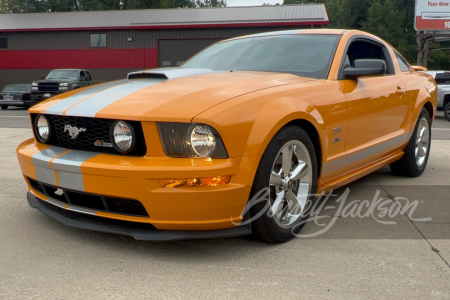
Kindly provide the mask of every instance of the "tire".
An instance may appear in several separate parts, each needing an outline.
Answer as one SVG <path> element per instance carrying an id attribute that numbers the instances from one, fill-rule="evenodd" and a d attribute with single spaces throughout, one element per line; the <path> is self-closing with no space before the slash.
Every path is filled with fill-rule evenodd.
<path id="1" fill-rule="evenodd" d="M 2 110 L 7 110 L 8 109 L 8 105 L 2 105 L 0 106 Z"/>
<path id="2" fill-rule="evenodd" d="M 428 161 L 431 143 L 431 120 L 428 111 L 424 108 L 422 108 L 413 133 L 408 144 L 404 150 L 404 154 L 401 159 L 389 165 L 391 170 L 396 175 L 408 177 L 417 177 L 421 175 L 425 169 Z M 419 142 L 421 143 L 422 149 L 426 153 L 422 156 L 419 150 Z M 425 131 L 422 135 L 421 132 L 425 126 Z"/>
<path id="3" fill-rule="evenodd" d="M 447 120 L 450 121 L 450 101 L 445 105 L 444 110 L 444 115 Z"/>
<path id="4" fill-rule="evenodd" d="M 250 215 L 253 234 L 259 239 L 271 243 L 280 243 L 288 241 L 303 228 L 309 215 L 309 209 L 315 197 L 317 182 L 317 166 L 316 153 L 311 139 L 305 130 L 296 126 L 286 126 L 277 133 L 270 143 L 262 156 L 257 170 L 252 188 L 249 205 L 251 202 Z M 269 198 L 254 204 L 253 199 L 264 189 L 268 192 Z M 290 157 L 290 163 L 285 164 L 288 168 L 284 167 L 283 161 L 284 153 L 288 154 L 284 157 Z M 276 214 L 272 216 L 267 212 L 278 211 L 277 206 L 281 212 L 286 209 L 284 213 Z M 287 168 L 289 175 L 283 178 Z M 276 197 L 281 200 L 284 196 L 284 200 L 276 201 Z M 307 166 L 305 170 L 302 161 Z M 299 191 L 302 186 L 302 192 Z"/>

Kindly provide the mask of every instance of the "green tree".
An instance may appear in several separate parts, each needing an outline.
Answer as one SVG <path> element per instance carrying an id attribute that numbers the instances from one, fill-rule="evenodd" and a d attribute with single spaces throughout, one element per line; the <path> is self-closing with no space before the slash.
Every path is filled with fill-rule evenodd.
<path id="1" fill-rule="evenodd" d="M 367 5 L 366 1 L 356 0 L 284 0 L 283 4 L 308 4 L 313 3 L 317 4 L 321 3 L 325 4 L 330 23 L 329 22 L 329 27 L 334 28 L 353 28 L 355 29 L 360 28 L 360 22 L 364 19 L 367 12 Z"/>

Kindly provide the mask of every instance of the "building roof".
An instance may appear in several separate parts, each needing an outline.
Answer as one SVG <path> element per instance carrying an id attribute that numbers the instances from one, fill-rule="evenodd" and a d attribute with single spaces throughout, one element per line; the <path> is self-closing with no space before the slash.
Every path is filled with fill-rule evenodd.
<path id="1" fill-rule="evenodd" d="M 41 13 L 13 14 L 0 14 L 0 32 L 11 31 L 43 31 L 66 30 L 107 29 L 147 29 L 221 27 L 268 26 L 286 26 L 324 25 L 329 23 L 324 4 L 302 4 L 300 5 L 290 5 L 247 7 L 208 8 L 188 9 L 160 9 L 138 10 L 122 10 L 75 12 Z"/>

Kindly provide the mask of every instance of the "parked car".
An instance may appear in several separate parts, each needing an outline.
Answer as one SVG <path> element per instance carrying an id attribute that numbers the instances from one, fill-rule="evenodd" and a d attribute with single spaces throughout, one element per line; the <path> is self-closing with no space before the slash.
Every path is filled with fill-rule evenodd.
<path id="1" fill-rule="evenodd" d="M 31 88 L 33 104 L 38 103 L 53 96 L 75 89 L 92 85 L 102 82 L 100 81 L 94 81 L 89 70 L 77 69 L 57 69 L 51 71 L 46 77 L 41 80 L 34 81 Z"/>
<path id="2" fill-rule="evenodd" d="M 29 107 L 31 103 L 31 84 L 12 84 L 10 85 L 6 85 L 3 89 L 0 94 L 0 109 L 6 110 L 10 106 L 25 107 Z"/>
<path id="3" fill-rule="evenodd" d="M 447 120 L 450 121 L 450 71 L 425 71 L 429 74 L 435 78 L 438 88 L 438 100 L 437 105 L 438 109 L 444 110 L 444 115 Z"/>
<path id="4" fill-rule="evenodd" d="M 437 92 L 435 81 L 430 75 L 414 71 L 398 52 L 380 38 L 361 31 L 313 29 L 267 33 L 237 38 L 216 43 L 177 68 L 157 69 L 130 73 L 127 80 L 106 83 L 66 96 L 56 96 L 29 109 L 35 137 L 24 142 L 17 149 L 18 158 L 29 189 L 27 198 L 31 206 L 69 226 L 126 235 L 142 240 L 166 240 L 196 238 L 226 237 L 253 233 L 260 239 L 275 243 L 288 241 L 302 229 L 308 216 L 310 205 L 318 193 L 331 191 L 389 164 L 394 174 L 412 177 L 419 176 L 425 170 L 430 152 L 432 122 L 436 114 Z"/>

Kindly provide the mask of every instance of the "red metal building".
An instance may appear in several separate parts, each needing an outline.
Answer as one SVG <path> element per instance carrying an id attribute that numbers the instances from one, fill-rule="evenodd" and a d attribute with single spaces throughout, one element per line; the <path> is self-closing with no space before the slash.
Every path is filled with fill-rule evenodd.
<path id="1" fill-rule="evenodd" d="M 0 14 L 0 88 L 7 84 L 16 83 L 28 83 L 45 75 L 53 68 L 77 68 L 90 69 L 94 78 L 100 80 L 110 80 L 124 78 L 128 72 L 146 68 L 177 66 L 194 54 L 213 43 L 223 39 L 244 35 L 269 31 L 302 28 L 320 27 L 329 23 L 324 5 L 319 4 L 298 5 L 187 9 L 141 10 L 85 12 L 16 14 Z"/>

